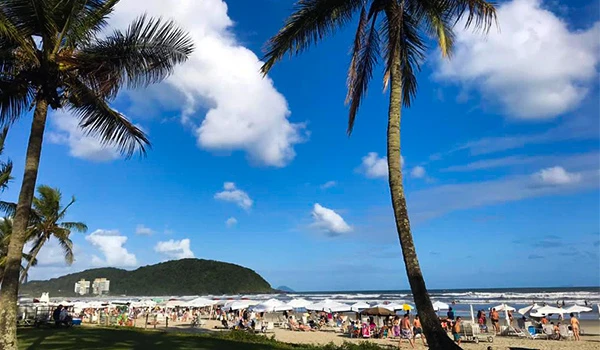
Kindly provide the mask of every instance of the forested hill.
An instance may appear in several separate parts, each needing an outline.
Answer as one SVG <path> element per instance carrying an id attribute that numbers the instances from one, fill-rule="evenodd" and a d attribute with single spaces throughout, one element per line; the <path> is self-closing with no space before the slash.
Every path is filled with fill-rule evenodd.
<path id="1" fill-rule="evenodd" d="M 186 295 L 215 294 L 260 293 L 268 293 L 273 291 L 269 283 L 252 270 L 238 265 L 211 260 L 193 259 L 182 259 L 141 267 L 132 271 L 113 268 L 104 268 L 92 269 L 44 281 L 32 281 L 25 284 L 20 288 L 20 294 L 26 294 L 37 298 L 43 292 L 49 292 L 51 297 L 60 296 L 77 296 L 74 292 L 74 284 L 81 279 L 92 281 L 97 278 L 105 278 L 110 280 L 110 295 L 151 296 Z"/>

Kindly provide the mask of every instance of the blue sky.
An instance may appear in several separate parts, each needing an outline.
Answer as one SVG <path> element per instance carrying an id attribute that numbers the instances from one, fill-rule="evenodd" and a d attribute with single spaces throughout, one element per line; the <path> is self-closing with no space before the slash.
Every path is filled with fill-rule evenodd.
<path id="1" fill-rule="evenodd" d="M 52 113 L 47 130 L 38 183 L 60 188 L 65 197 L 77 196 L 68 218 L 88 223 L 89 232 L 73 234 L 77 262 L 67 268 L 54 242 L 45 247 L 31 278 L 48 278 L 97 266 L 115 266 L 129 269 L 174 258 L 193 257 L 238 263 L 256 270 L 274 286 L 285 285 L 297 290 L 347 290 L 404 289 L 408 287 L 391 212 L 385 159 L 387 97 L 382 91 L 380 69 L 375 75 L 351 138 L 346 135 L 345 77 L 355 22 L 301 56 L 278 64 L 266 80 L 257 73 L 265 41 L 276 32 L 290 11 L 293 1 L 191 0 L 129 0 L 119 4 L 111 25 L 122 28 L 142 11 L 174 19 L 191 32 L 197 46 L 193 57 L 166 82 L 148 89 L 122 92 L 113 105 L 148 132 L 153 146 L 145 159 L 122 160 L 113 149 L 103 147 L 77 130 L 76 121 L 63 111 Z M 499 4 L 500 31 L 493 28 L 487 38 L 458 28 L 456 52 L 451 61 L 442 61 L 438 51 L 431 49 L 419 77 L 419 93 L 414 105 L 403 113 L 402 136 L 405 182 L 414 237 L 425 278 L 430 288 L 599 285 L 600 169 L 598 75 L 598 2 L 589 1 L 561 1 L 513 0 Z M 30 120 L 28 115 L 11 129 L 4 155 L 15 163 L 15 179 L 1 199 L 16 201 Z"/>

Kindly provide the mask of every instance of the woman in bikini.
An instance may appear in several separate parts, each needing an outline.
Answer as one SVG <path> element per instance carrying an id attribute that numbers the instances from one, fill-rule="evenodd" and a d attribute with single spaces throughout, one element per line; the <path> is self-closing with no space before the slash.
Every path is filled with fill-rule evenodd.
<path id="1" fill-rule="evenodd" d="M 579 320 L 575 317 L 574 313 L 570 313 L 570 321 L 573 334 L 575 340 L 578 341 L 580 340 L 580 329 Z"/>

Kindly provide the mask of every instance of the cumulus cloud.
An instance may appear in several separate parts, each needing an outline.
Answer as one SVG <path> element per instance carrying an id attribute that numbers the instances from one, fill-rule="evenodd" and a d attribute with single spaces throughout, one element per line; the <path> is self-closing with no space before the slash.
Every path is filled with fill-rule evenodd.
<path id="1" fill-rule="evenodd" d="M 581 181 L 581 174 L 575 173 L 570 173 L 566 171 L 563 167 L 557 166 L 546 168 L 532 175 L 536 180 L 543 184 L 552 185 L 563 185 L 575 183 Z"/>
<path id="2" fill-rule="evenodd" d="M 388 178 L 388 165 L 386 156 L 379 157 L 378 152 L 370 152 L 366 155 L 362 159 L 361 165 L 357 169 L 358 172 L 363 173 L 366 177 L 371 178 Z M 401 166 L 404 167 L 404 159 L 401 155 Z"/>
<path id="3" fill-rule="evenodd" d="M 172 240 L 158 242 L 154 248 L 155 251 L 161 254 L 170 259 L 175 259 L 194 258 L 194 254 L 190 248 L 190 239 Z"/>
<path id="4" fill-rule="evenodd" d="M 226 223 L 226 226 L 230 228 L 236 225 L 237 225 L 238 221 L 235 217 L 231 217 L 227 219 L 225 223 Z"/>
<path id="5" fill-rule="evenodd" d="M 510 116 L 527 119 L 542 118 L 552 118 L 577 107 L 586 95 L 590 84 L 597 79 L 597 71 L 600 29 L 600 22 L 596 22 L 591 28 L 581 31 L 570 30 L 568 24 L 553 13 L 544 9 L 541 0 L 513 0 L 502 4 L 498 9 L 500 31 L 493 27 L 486 37 L 477 32 L 457 28 L 454 57 L 450 60 L 441 60 L 437 74 L 440 79 L 458 82 L 465 88 L 475 88 L 481 91 L 484 97 L 501 104 Z"/>
<path id="6" fill-rule="evenodd" d="M 108 145 L 102 145 L 98 138 L 85 135 L 84 131 L 79 126 L 79 120 L 65 111 L 61 110 L 51 114 L 50 119 L 54 129 L 48 133 L 48 140 L 52 143 L 69 146 L 69 154 L 76 158 L 102 162 L 114 160 L 119 158 L 120 154 L 115 147 Z"/>
<path id="7" fill-rule="evenodd" d="M 421 166 L 415 166 L 411 171 L 411 177 L 416 178 L 421 178 L 425 177 L 426 173 L 426 170 Z"/>
<path id="8" fill-rule="evenodd" d="M 121 235 L 119 231 L 115 230 L 107 230 L 99 229 L 84 238 L 104 255 L 104 259 L 101 258 L 95 255 L 92 256 L 92 264 L 96 265 L 117 266 L 137 266 L 137 261 L 136 256 L 128 251 L 124 246 L 128 239 L 128 237 Z"/>
<path id="9" fill-rule="evenodd" d="M 323 189 L 327 189 L 333 187 L 334 187 L 338 184 L 337 183 L 336 181 L 329 181 L 325 183 L 320 186 L 322 190 Z"/>
<path id="10" fill-rule="evenodd" d="M 312 214 L 314 222 L 313 221 L 313 226 L 322 230 L 332 236 L 336 236 L 340 234 L 345 233 L 352 231 L 352 227 L 346 223 L 342 216 L 333 210 L 322 206 L 318 203 L 315 203 L 313 209 Z"/>
<path id="11" fill-rule="evenodd" d="M 241 190 L 236 187 L 235 183 L 231 182 L 225 182 L 223 187 L 224 191 L 216 193 L 214 196 L 215 199 L 235 203 L 240 207 L 247 210 L 251 208 L 253 204 L 253 201 L 246 192 Z"/>
<path id="12" fill-rule="evenodd" d="M 140 224 L 136 226 L 136 230 L 135 233 L 139 235 L 150 235 L 154 233 L 154 232 L 151 228 L 147 227 L 142 224 Z"/>
<path id="13" fill-rule="evenodd" d="M 173 19 L 190 33 L 196 49 L 186 64 L 177 67 L 172 77 L 167 80 L 166 88 L 175 89 L 183 99 L 182 111 L 182 121 L 192 129 L 200 148 L 217 151 L 244 151 L 253 162 L 270 166 L 283 167 L 295 157 L 294 145 L 305 140 L 304 125 L 289 122 L 290 111 L 285 97 L 276 90 L 270 78 L 263 78 L 259 71 L 262 63 L 254 53 L 240 44 L 232 30 L 234 23 L 228 15 L 226 2 L 219 0 L 144 0 L 142 9 L 149 15 Z M 140 14 L 140 4 L 135 1 L 122 1 L 117 6 L 113 17 L 116 26 L 123 27 Z"/>

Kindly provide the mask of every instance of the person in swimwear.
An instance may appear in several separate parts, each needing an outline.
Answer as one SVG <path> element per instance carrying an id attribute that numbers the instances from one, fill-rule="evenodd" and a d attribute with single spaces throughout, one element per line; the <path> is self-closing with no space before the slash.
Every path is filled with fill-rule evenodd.
<path id="1" fill-rule="evenodd" d="M 408 314 L 405 314 L 400 324 L 401 328 L 401 337 L 399 343 L 399 347 L 400 349 L 401 345 L 403 339 L 407 339 L 412 348 L 415 348 L 415 344 L 413 339 L 413 335 L 411 329 L 410 320 Z"/>
<path id="2" fill-rule="evenodd" d="M 428 345 L 427 345 L 425 336 L 423 332 L 422 326 L 420 320 L 419 316 L 417 313 L 413 322 L 414 329 L 413 342 L 415 341 L 416 337 L 416 335 L 420 334 L 421 335 L 421 339 L 423 343 L 423 344 L 426 348 Z"/>
<path id="3" fill-rule="evenodd" d="M 579 320 L 575 317 L 574 313 L 570 313 L 570 321 L 572 330 L 574 337 L 575 340 L 578 341 L 580 340 L 580 329 Z"/>

